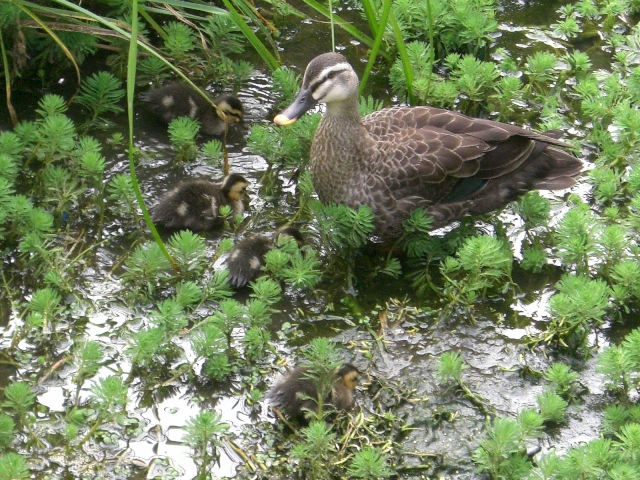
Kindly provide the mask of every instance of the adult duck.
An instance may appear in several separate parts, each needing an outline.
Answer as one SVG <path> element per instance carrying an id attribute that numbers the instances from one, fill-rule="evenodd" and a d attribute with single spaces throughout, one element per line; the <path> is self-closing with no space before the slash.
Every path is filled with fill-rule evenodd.
<path id="1" fill-rule="evenodd" d="M 365 205 L 370 207 L 374 215 L 375 233 L 384 238 L 394 238 L 402 234 L 402 223 L 414 209 L 421 208 L 433 218 L 433 228 L 437 228 L 468 215 L 479 215 L 501 208 L 521 195 L 533 189 L 565 189 L 575 184 L 575 177 L 582 169 L 581 161 L 562 150 L 571 146 L 557 139 L 558 132 L 538 134 L 516 126 L 490 120 L 474 118 L 452 111 L 424 106 L 411 107 L 401 106 L 380 110 L 361 118 L 359 112 L 358 77 L 345 57 L 337 53 L 325 53 L 314 58 L 306 68 L 302 88 L 293 103 L 273 120 L 277 125 L 289 125 L 318 103 L 325 103 L 327 107 L 313 139 L 310 156 L 310 169 L 315 190 L 323 203 L 335 202 L 355 208 Z"/>

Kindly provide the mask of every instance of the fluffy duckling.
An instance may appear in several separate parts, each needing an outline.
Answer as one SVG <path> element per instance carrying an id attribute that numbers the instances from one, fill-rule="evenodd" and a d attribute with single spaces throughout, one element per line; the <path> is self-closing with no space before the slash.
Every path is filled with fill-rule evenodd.
<path id="1" fill-rule="evenodd" d="M 242 176 L 238 174 L 231 174 L 224 178 L 220 186 L 207 180 L 199 179 L 184 181 L 168 192 L 152 210 L 152 220 L 168 229 L 189 229 L 195 231 L 209 230 L 218 227 L 223 223 L 219 215 L 220 206 L 230 205 L 234 216 L 241 215 L 244 211 L 243 199 L 249 182 Z"/>
<path id="2" fill-rule="evenodd" d="M 495 121 L 469 117 L 456 112 L 430 107 L 396 107 L 379 110 L 361 118 L 359 112 L 359 81 L 356 73 L 345 57 L 338 53 L 325 53 L 314 58 L 306 68 L 302 88 L 293 103 L 273 120 L 277 125 L 290 125 L 317 103 L 325 103 L 327 107 L 315 133 L 310 153 L 310 170 L 315 190 L 323 203 L 339 203 L 354 208 L 366 205 L 372 209 L 377 234 L 384 238 L 397 238 L 402 232 L 402 224 L 412 211 L 420 208 L 433 218 L 433 229 L 468 216 L 480 215 L 503 207 L 529 190 L 538 189 L 556 190 L 571 187 L 582 168 L 582 162 L 565 151 L 570 145 L 557 139 L 558 132 L 535 133 L 520 127 Z"/>
<path id="3" fill-rule="evenodd" d="M 282 236 L 287 236 L 292 238 L 301 246 L 303 243 L 303 238 L 299 230 L 294 227 L 289 226 L 279 228 L 270 236 L 256 236 L 243 239 L 234 246 L 227 259 L 227 268 L 229 271 L 228 279 L 231 285 L 237 288 L 241 288 L 257 278 L 261 273 L 262 268 L 265 263 L 265 255 L 282 241 Z"/>
<path id="4" fill-rule="evenodd" d="M 304 366 L 293 370 L 279 381 L 269 392 L 267 397 L 272 405 L 278 408 L 288 416 L 306 422 L 305 414 L 307 410 L 316 411 L 317 407 L 314 401 L 301 398 L 299 394 L 313 398 L 317 398 L 317 391 L 313 382 L 305 376 L 306 371 Z M 336 410 L 348 410 L 354 405 L 354 395 L 357 384 L 359 373 L 356 367 L 351 364 L 345 364 L 335 373 L 333 389 L 325 401 L 325 405 L 330 405 Z"/>
<path id="5" fill-rule="evenodd" d="M 228 93 L 211 99 L 226 118 L 222 118 L 211 104 L 189 85 L 176 83 L 143 93 L 140 98 L 147 104 L 149 110 L 165 123 L 169 123 L 177 117 L 185 116 L 199 121 L 201 126 L 201 132 L 208 135 L 222 135 L 225 131 L 225 123 L 235 123 L 241 121 L 244 113 L 242 102 L 236 97 Z"/>

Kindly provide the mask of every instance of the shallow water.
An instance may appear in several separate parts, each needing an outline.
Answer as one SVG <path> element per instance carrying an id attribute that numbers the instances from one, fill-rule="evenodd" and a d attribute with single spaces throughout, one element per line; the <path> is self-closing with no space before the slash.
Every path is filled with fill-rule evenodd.
<path id="1" fill-rule="evenodd" d="M 288 290 L 274 317 L 272 340 L 278 355 L 290 363 L 298 356 L 298 348 L 318 336 L 330 336 L 344 348 L 344 356 L 364 372 L 365 379 L 357 394 L 357 412 L 391 411 L 411 427 L 399 441 L 405 451 L 405 466 L 432 463 L 427 473 L 443 478 L 475 478 L 471 455 L 483 434 L 488 419 L 476 407 L 436 383 L 435 358 L 446 351 L 460 351 L 469 367 L 462 375 L 472 391 L 483 397 L 498 415 L 507 416 L 536 405 L 535 398 L 544 388 L 543 382 L 523 374 L 526 368 L 543 372 L 551 362 L 542 348 L 530 350 L 523 342 L 525 335 L 536 332 L 559 273 L 550 268 L 544 276 L 514 271 L 514 279 L 522 293 L 516 297 L 485 302 L 474 308 L 475 322 L 460 312 L 440 320 L 438 313 L 442 306 L 435 297 L 418 297 L 404 281 L 378 277 L 370 282 L 367 271 L 356 271 L 356 296 L 345 291 L 344 282 L 324 283 L 315 295 Z M 103 451 L 86 449 L 87 457 L 122 457 L 130 469 L 121 475 L 109 469 L 110 478 L 150 478 L 167 475 L 163 458 L 178 472 L 176 478 L 193 478 L 197 470 L 182 439 L 186 421 L 201 410 L 215 409 L 230 426 L 236 443 L 241 443 L 248 431 L 254 433 L 247 450 L 264 450 L 264 432 L 275 421 L 264 403 L 248 405 L 247 386 L 239 377 L 220 387 L 176 381 L 162 388 L 130 398 L 132 416 L 140 421 L 140 431 L 130 443 L 120 439 Z M 118 274 L 121 256 L 132 249 L 131 227 L 122 227 L 116 219 L 106 227 L 104 237 L 112 239 L 96 249 L 96 265 L 82 274 L 83 293 L 89 301 L 77 310 L 77 323 L 69 327 L 69 335 L 60 345 L 52 341 L 53 358 L 69 349 L 68 340 L 82 336 L 102 342 L 113 362 L 101 369 L 98 378 L 130 368 L 121 352 L 128 346 L 119 331 L 136 330 L 149 321 L 149 313 L 112 300 L 124 297 Z M 250 126 L 270 121 L 274 113 L 270 77 L 266 68 L 257 71 L 238 93 L 246 108 L 244 124 L 231 126 L 227 141 L 231 170 L 245 175 L 252 182 L 249 206 L 252 216 L 245 232 L 256 233 L 268 231 L 296 210 L 295 189 L 288 172 L 271 172 L 265 159 L 247 152 L 246 141 Z M 201 176 L 222 177 L 221 169 L 198 161 L 187 164 L 172 164 L 173 153 L 165 128 L 138 111 L 136 115 L 136 146 L 143 152 L 136 171 L 149 206 L 176 181 Z M 601 377 L 595 373 L 594 361 L 573 361 L 588 392 L 580 409 L 570 409 L 567 424 L 543 438 L 541 448 L 559 451 L 596 436 L 603 396 Z M 282 50 L 283 64 L 302 70 L 310 58 L 327 48 L 330 41 L 325 25 L 292 25 L 283 29 Z M 553 13 L 561 2 L 533 2 L 529 7 L 520 2 L 504 2 L 501 42 L 512 42 L 526 52 L 525 33 L 510 27 L 541 24 L 552 17 L 541 17 L 542 12 Z M 64 411 L 66 400 L 75 388 L 64 368 L 58 377 L 40 384 L 37 399 L 48 417 Z M 405 298 L 417 310 L 384 332 L 379 344 L 363 325 L 370 324 L 372 332 L 380 332 L 379 317 L 387 302 Z M 2 300 L 0 310 L 3 349 L 8 347 L 14 327 L 22 323 L 18 312 Z M 44 472 L 65 472 L 65 478 L 83 478 L 86 465 L 75 465 L 73 459 L 50 459 Z M 216 477 L 234 477 L 243 460 L 228 447 L 222 450 Z M 121 146 L 104 149 L 109 164 L 107 178 L 128 171 L 128 161 Z M 364 55 L 362 47 L 338 32 L 341 49 L 351 60 Z M 2 366 L 3 379 L 42 374 L 34 364 L 24 372 Z M 393 95 L 377 86 L 383 82 L 374 78 L 369 92 L 388 102 Z M 297 326 L 294 338 L 283 338 L 276 334 L 285 321 Z M 264 386 L 271 385 L 283 367 L 265 371 Z M 214 256 L 219 234 L 206 235 L 210 255 Z M 275 187 L 267 189 L 260 182 L 267 172 L 273 175 Z M 29 354 L 33 345 L 24 340 L 19 349 Z M 34 105 L 25 101 L 18 110 L 29 113 Z M 391 324 L 397 307 L 387 308 Z M 126 125 L 125 116 L 114 119 L 118 125 Z M 224 260 L 218 258 L 213 268 L 221 268 Z M 239 292 L 237 299 L 246 299 L 246 292 Z M 360 73 L 365 64 L 355 64 Z M 392 391 L 404 392 L 394 398 Z M 599 347 L 607 343 L 600 337 Z"/>

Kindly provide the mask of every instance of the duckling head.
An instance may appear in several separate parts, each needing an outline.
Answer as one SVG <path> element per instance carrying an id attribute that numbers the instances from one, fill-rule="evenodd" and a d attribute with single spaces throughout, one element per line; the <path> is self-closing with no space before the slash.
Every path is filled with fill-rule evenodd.
<path id="1" fill-rule="evenodd" d="M 304 244 L 304 239 L 300 231 L 296 228 L 292 226 L 284 226 L 277 229 L 274 236 L 275 243 L 278 245 L 285 243 L 291 237 L 301 248 Z"/>
<path id="2" fill-rule="evenodd" d="M 240 100 L 236 97 L 230 94 L 225 94 L 214 99 L 214 103 L 218 106 L 219 111 L 218 115 L 223 112 L 224 117 L 220 117 L 228 123 L 236 123 L 242 120 L 244 113 L 244 109 Z"/>
<path id="3" fill-rule="evenodd" d="M 354 365 L 350 364 L 344 364 L 336 373 L 336 377 L 338 378 L 338 382 L 340 382 L 352 392 L 356 389 L 359 376 L 359 371 Z"/>
<path id="4" fill-rule="evenodd" d="M 334 108 L 338 108 L 341 103 L 354 98 L 357 103 L 359 82 L 357 75 L 344 56 L 337 53 L 330 52 L 315 57 L 306 68 L 302 87 L 293 103 L 283 112 L 274 118 L 274 123 L 281 126 L 292 124 L 306 112 L 318 103 L 327 103 L 329 113 Z"/>
<path id="5" fill-rule="evenodd" d="M 336 380 L 331 393 L 331 399 L 330 403 L 338 410 L 346 410 L 351 408 L 355 402 L 354 395 L 357 384 L 359 373 L 356 367 L 350 364 L 346 364 L 338 370 L 335 376 Z"/>
<path id="6" fill-rule="evenodd" d="M 244 199 L 249 182 L 242 176 L 238 174 L 230 174 L 224 178 L 221 187 L 221 189 L 224 195 L 231 200 L 236 201 L 240 201 Z"/>

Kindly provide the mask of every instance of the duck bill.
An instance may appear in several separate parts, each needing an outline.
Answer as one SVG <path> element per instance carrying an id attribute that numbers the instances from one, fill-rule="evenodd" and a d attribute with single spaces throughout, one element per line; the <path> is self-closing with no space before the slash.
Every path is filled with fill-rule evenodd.
<path id="1" fill-rule="evenodd" d="M 300 118 L 304 113 L 317 104 L 317 100 L 314 100 L 311 89 L 301 89 L 293 103 L 283 112 L 277 115 L 274 119 L 274 123 L 280 126 L 288 125 L 292 124 Z"/>

